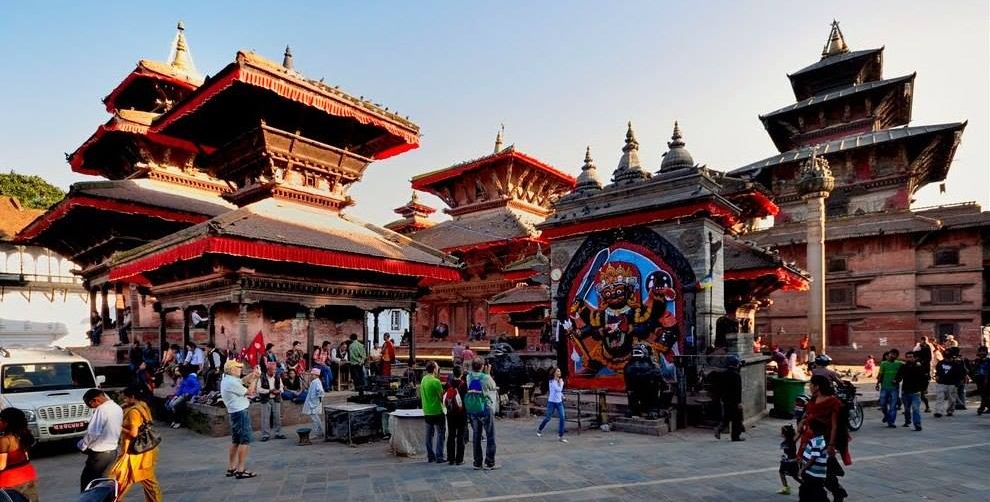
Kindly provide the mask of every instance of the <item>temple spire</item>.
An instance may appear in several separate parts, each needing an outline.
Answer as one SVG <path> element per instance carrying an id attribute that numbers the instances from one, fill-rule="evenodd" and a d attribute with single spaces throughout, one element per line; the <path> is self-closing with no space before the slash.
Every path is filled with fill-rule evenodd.
<path id="1" fill-rule="evenodd" d="M 638 155 L 639 144 L 635 137 L 631 121 L 627 123 L 627 130 L 625 138 L 625 146 L 622 148 L 623 154 L 613 175 L 613 181 L 617 182 L 622 181 L 633 181 L 648 178 L 649 174 L 642 169 Z"/>
<path id="2" fill-rule="evenodd" d="M 287 45 L 285 49 L 284 54 L 282 65 L 285 68 L 289 70 L 294 70 L 293 58 L 290 47 Z"/>
<path id="3" fill-rule="evenodd" d="M 168 62 L 171 67 L 178 72 L 183 73 L 189 76 L 198 78 L 199 76 L 193 61 L 184 33 L 184 25 L 182 21 L 179 21 L 176 28 L 177 32 L 172 44 L 170 51 L 170 56 Z"/>
<path id="4" fill-rule="evenodd" d="M 576 181 L 575 192 L 601 191 L 602 185 L 597 174 L 597 169 L 590 154 L 590 146 L 587 147 L 581 174 L 577 177 Z"/>
<path id="5" fill-rule="evenodd" d="M 849 52 L 849 48 L 845 41 L 838 22 L 834 19 L 831 25 L 831 29 L 822 52 L 822 60 L 832 56 Z"/>
<path id="6" fill-rule="evenodd" d="M 678 169 L 694 167 L 695 163 L 690 153 L 686 150 L 679 124 L 675 121 L 671 139 L 667 144 L 669 149 L 662 157 L 660 172 L 667 172 Z"/>
<path id="7" fill-rule="evenodd" d="M 500 124 L 500 126 L 495 142 L 494 149 L 494 153 L 499 153 L 503 148 L 503 142 L 504 124 Z"/>

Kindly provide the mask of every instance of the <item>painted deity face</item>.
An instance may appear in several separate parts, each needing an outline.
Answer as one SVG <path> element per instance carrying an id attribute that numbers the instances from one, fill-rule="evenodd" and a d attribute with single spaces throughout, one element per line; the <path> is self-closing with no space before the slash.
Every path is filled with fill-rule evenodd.
<path id="1" fill-rule="evenodd" d="M 612 309 L 620 309 L 627 305 L 631 294 L 629 288 L 624 284 L 612 284 L 602 289 L 601 294 L 603 300 L 607 306 Z"/>

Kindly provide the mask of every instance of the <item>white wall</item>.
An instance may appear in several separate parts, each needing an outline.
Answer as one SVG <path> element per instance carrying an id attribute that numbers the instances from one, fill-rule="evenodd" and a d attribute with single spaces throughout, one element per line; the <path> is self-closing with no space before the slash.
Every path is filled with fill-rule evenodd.
<path id="1" fill-rule="evenodd" d="M 409 313 L 400 309 L 390 309 L 384 311 L 379 314 L 379 345 L 382 342 L 386 333 L 390 334 L 394 344 L 398 346 L 403 334 L 406 329 L 409 329 Z M 374 327 L 374 315 L 369 312 L 366 316 L 367 331 L 369 338 L 369 346 L 373 345 Z M 393 312 L 397 312 L 397 325 L 393 325 Z"/>

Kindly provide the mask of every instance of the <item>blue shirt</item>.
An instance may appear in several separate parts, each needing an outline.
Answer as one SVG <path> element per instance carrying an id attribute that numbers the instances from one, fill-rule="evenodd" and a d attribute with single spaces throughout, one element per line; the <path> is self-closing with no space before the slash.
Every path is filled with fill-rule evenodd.
<path id="1" fill-rule="evenodd" d="M 549 382 L 548 402 L 555 403 L 560 403 L 563 401 L 563 397 L 562 393 L 564 387 L 563 380 L 551 379 Z"/>
<path id="2" fill-rule="evenodd" d="M 190 397 L 195 397 L 201 392 L 201 385 L 197 376 L 195 373 L 191 373 L 182 379 L 182 380 L 176 392 L 176 396 L 188 395 Z"/>

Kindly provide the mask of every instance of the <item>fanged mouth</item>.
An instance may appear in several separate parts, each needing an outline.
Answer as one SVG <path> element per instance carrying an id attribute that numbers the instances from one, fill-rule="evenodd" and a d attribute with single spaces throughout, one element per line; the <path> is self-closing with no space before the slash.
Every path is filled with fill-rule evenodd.
<path id="1" fill-rule="evenodd" d="M 620 349 L 623 347 L 627 334 L 621 331 L 617 331 L 617 332 L 609 334 L 604 340 L 606 347 L 613 351 Z"/>

